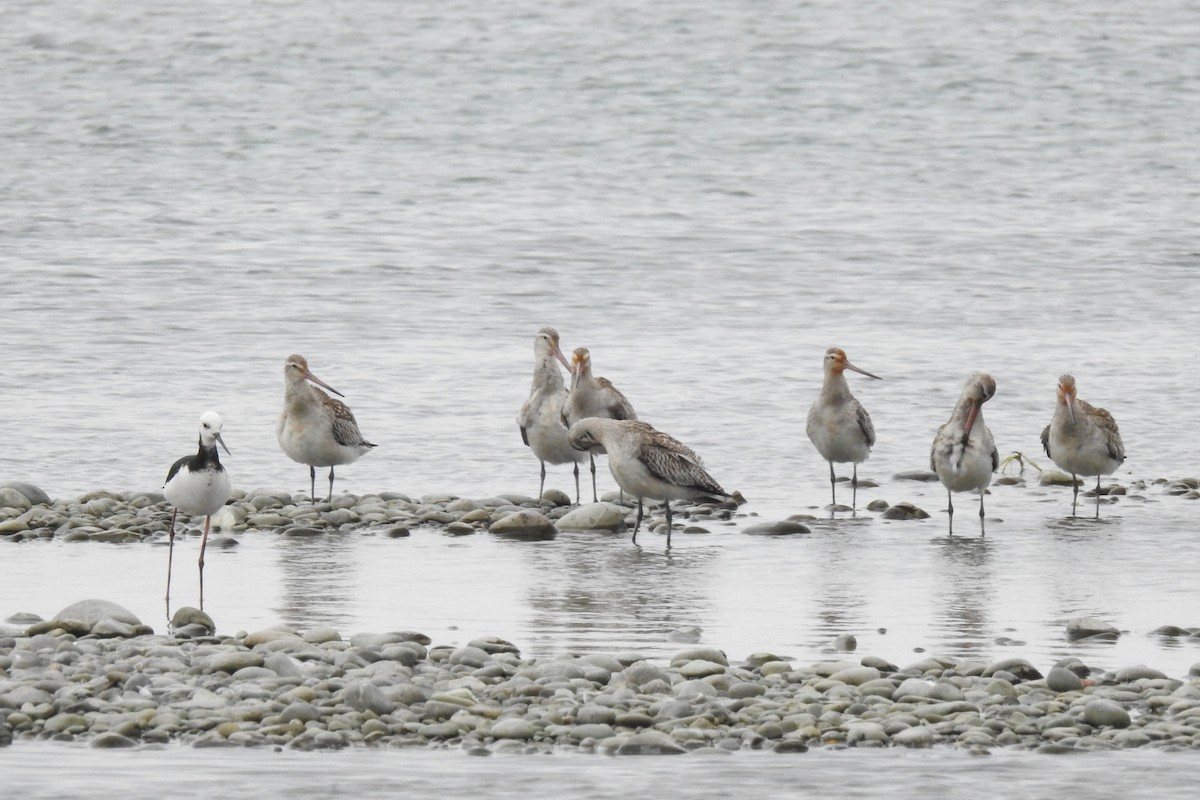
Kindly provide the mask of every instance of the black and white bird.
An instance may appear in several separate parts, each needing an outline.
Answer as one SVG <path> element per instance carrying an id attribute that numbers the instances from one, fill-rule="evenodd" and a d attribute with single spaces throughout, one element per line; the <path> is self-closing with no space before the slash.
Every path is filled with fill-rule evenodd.
<path id="1" fill-rule="evenodd" d="M 173 507 L 170 530 L 166 601 L 169 618 L 170 584 L 176 519 L 180 511 L 189 516 L 204 516 L 205 520 L 199 558 L 200 594 L 200 606 L 203 610 L 203 592 L 204 555 L 211 522 L 211 516 L 225 504 L 231 494 L 231 481 L 219 458 L 217 443 L 229 453 L 222 437 L 222 419 L 215 411 L 207 411 L 200 417 L 199 446 L 196 454 L 178 459 L 170 467 L 164 487 L 164 496 Z"/>

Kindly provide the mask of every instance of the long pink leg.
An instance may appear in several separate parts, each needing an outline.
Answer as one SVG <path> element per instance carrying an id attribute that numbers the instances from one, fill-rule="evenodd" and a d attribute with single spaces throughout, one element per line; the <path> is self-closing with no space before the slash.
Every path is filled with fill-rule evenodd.
<path id="1" fill-rule="evenodd" d="M 200 599 L 200 610 L 203 610 L 204 600 L 204 590 L 203 571 L 205 563 L 204 558 L 205 550 L 210 527 L 210 517 L 206 515 L 205 525 L 200 552 L 199 559 Z"/>
<path id="2" fill-rule="evenodd" d="M 170 620 L 170 607 L 169 603 L 170 597 L 170 589 L 173 555 L 173 546 L 175 535 L 175 524 L 178 510 L 174 509 L 173 511 L 169 535 L 169 543 L 168 572 L 165 599 L 168 624 Z"/>

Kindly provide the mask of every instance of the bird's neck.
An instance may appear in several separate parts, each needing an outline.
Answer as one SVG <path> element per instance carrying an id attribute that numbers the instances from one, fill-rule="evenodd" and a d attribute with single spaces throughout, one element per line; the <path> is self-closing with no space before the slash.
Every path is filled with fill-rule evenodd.
<path id="1" fill-rule="evenodd" d="M 542 389 L 554 391 L 564 389 L 565 385 L 562 374 L 552 356 L 546 356 L 536 361 L 532 386 L 534 391 Z"/>

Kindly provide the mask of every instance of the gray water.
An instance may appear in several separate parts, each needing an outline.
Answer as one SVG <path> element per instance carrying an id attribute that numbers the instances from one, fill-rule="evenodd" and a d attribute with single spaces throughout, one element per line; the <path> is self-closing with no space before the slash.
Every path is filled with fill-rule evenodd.
<path id="1" fill-rule="evenodd" d="M 12 1 L 0 6 L 0 338 L 4 367 L 0 478 L 33 481 L 55 497 L 160 487 L 169 463 L 193 449 L 198 414 L 211 407 L 223 414 L 235 487 L 302 490 L 308 471 L 282 456 L 273 438 L 286 355 L 304 353 L 315 373 L 344 393 L 376 451 L 339 471 L 338 491 L 480 496 L 537 490 L 537 464 L 521 444 L 514 420 L 531 378 L 533 333 L 551 324 L 627 394 L 641 416 L 697 449 L 721 483 L 748 496 L 747 517 L 679 541 L 668 556 L 649 536 L 638 551 L 623 537 L 566 536 L 534 546 L 416 532 L 406 541 L 366 535 L 297 543 L 257 534 L 209 558 L 206 605 L 225 632 L 282 623 L 343 630 L 421 629 L 442 644 L 501 634 L 531 654 L 632 649 L 664 657 L 692 630 L 736 659 L 763 648 L 818 661 L 838 633 L 855 633 L 860 650 L 906 664 L 925 652 L 983 659 L 1021 654 L 1043 668 L 1069 654 L 1102 668 L 1144 662 L 1181 676 L 1200 656 L 1197 645 L 1149 635 L 1160 624 L 1200 625 L 1196 507 L 1152 481 L 1197 475 L 1194 353 L 1200 290 L 1195 218 L 1200 202 L 1200 5 L 1117 2 L 746 3 L 711 9 L 685 3 L 237 2 L 122 4 Z M 1000 388 L 984 412 L 1002 454 L 1020 450 L 1046 467 L 1037 436 L 1052 414 L 1057 375 L 1073 372 L 1083 398 L 1114 413 L 1129 455 L 1115 479 L 1132 490 L 1094 521 L 1070 521 L 1067 490 L 994 486 L 986 540 L 974 535 L 974 499 L 959 497 L 961 536 L 946 537 L 943 492 L 890 477 L 927 464 L 929 444 L 969 372 L 988 370 Z M 880 483 L 859 498 L 914 502 L 934 515 L 925 522 L 886 523 L 871 513 L 815 525 L 813 535 L 772 541 L 739 534 L 751 522 L 827 512 L 828 472 L 803 433 L 805 414 L 820 385 L 822 351 L 834 344 L 884 381 L 849 376 L 880 437 L 860 476 Z M 163 548 L 33 543 L 0 553 L 0 612 L 51 613 L 83 595 L 113 598 L 159 628 Z M 1095 614 L 1127 631 L 1115 645 L 1066 642 L 1066 619 Z M 569 762 L 625 795 L 640 780 L 605 760 Z M 386 757 L 323 761 L 335 776 L 392 769 Z M 775 789 L 791 785 L 788 770 L 736 758 Z M 531 759 L 512 766 L 553 786 L 552 761 Z M 1014 794 L 1046 773 L 1021 762 Z M 146 752 L 136 762 L 167 770 L 174 755 Z M 569 491 L 570 473 L 557 467 L 548 484 Z M 932 756 L 936 769 L 961 770 L 960 758 Z"/>

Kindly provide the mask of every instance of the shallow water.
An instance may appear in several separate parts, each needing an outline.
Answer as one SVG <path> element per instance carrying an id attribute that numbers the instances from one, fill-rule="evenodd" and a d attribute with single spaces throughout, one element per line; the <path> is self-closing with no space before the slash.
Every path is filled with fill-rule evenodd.
<path id="1" fill-rule="evenodd" d="M 624 391 L 644 418 L 695 447 L 724 486 L 741 490 L 760 519 L 824 512 L 828 473 L 802 431 L 828 345 L 885 380 L 849 376 L 880 437 L 860 476 L 880 482 L 859 500 L 911 501 L 934 514 L 928 522 L 884 523 L 867 514 L 776 541 L 739 535 L 750 519 L 679 541 L 668 558 L 657 545 L 574 535 L 534 545 L 416 533 L 405 541 L 364 534 L 302 543 L 249 534 L 238 548 L 210 555 L 206 604 L 224 631 L 274 624 L 423 629 L 441 643 L 502 634 L 530 653 L 629 648 L 662 655 L 679 646 L 669 635 L 690 626 L 735 658 L 763 648 L 817 659 L 837 633 L 855 633 L 860 650 L 906 663 L 917 650 L 975 657 L 1030 656 L 1042 669 L 1066 653 L 1102 667 L 1144 661 L 1179 675 L 1200 658 L 1200 647 L 1146 636 L 1159 624 L 1200 625 L 1195 503 L 1148 488 L 1103 509 L 1102 522 L 1069 522 L 1066 489 L 994 487 L 986 541 L 973 535 L 974 499 L 958 497 L 962 537 L 945 537 L 944 496 L 934 487 L 892 481 L 895 471 L 925 466 L 930 442 L 971 370 L 990 371 L 1000 388 L 984 412 L 1002 454 L 1020 450 L 1044 465 L 1037 436 L 1052 414 L 1057 375 L 1072 371 L 1084 398 L 1115 414 L 1129 454 L 1117 482 L 1197 475 L 1193 341 L 1200 296 L 1194 213 L 1200 198 L 1200 157 L 1195 147 L 1200 21 L 1194 4 L 1072 3 L 771 3 L 716 10 L 685 4 L 308 2 L 103 5 L 18 0 L 0 7 L 3 160 L 0 223 L 3 402 L 0 478 L 32 481 L 54 496 L 159 488 L 170 462 L 193 449 L 198 415 L 210 407 L 223 414 L 235 487 L 306 489 L 307 470 L 281 456 L 274 439 L 284 357 L 297 351 L 348 400 L 376 451 L 339 471 L 337 490 L 480 495 L 536 491 L 537 466 L 520 442 L 514 418 L 528 390 L 534 331 L 550 323 Z M 160 629 L 161 547 L 38 543 L 0 549 L 0 612 L 52 613 L 85 594 L 118 600 Z M 1066 619 L 1098 615 L 1129 631 L 1112 645 L 1066 643 Z M 187 546 L 178 561 L 178 598 L 190 592 Z M 556 467 L 548 485 L 569 490 L 569 472 Z"/>
<path id="2" fill-rule="evenodd" d="M 477 758 L 459 752 L 371 751 L 304 753 L 170 748 L 133 753 L 40 743 L 0 752 L 7 785 L 20 796 L 35 799 L 65 797 L 113 798 L 171 796 L 184 798 L 209 796 L 218 786 L 222 797 L 258 798 L 269 784 L 272 796 L 353 794 L 358 797 L 429 793 L 451 798 L 477 796 L 481 789 L 494 798 L 586 797 L 595 799 L 624 797 L 632 785 L 652 794 L 673 794 L 685 780 L 689 798 L 727 798 L 730 786 L 758 797 L 812 796 L 877 797 L 880 786 L 886 786 L 890 797 L 960 796 L 985 790 L 988 797 L 1007 798 L 1068 796 L 1081 791 L 1094 798 L 1143 797 L 1146 785 L 1152 785 L 1155 798 L 1190 798 L 1194 757 L 1187 754 L 1106 753 L 1061 757 L 999 752 L 984 758 L 951 751 L 895 752 L 846 751 L 803 755 L 701 753 L 670 758 L 609 758 L 565 755 L 536 757 L 504 756 Z M 44 778 L 50 770 L 57 776 L 51 787 Z"/>

